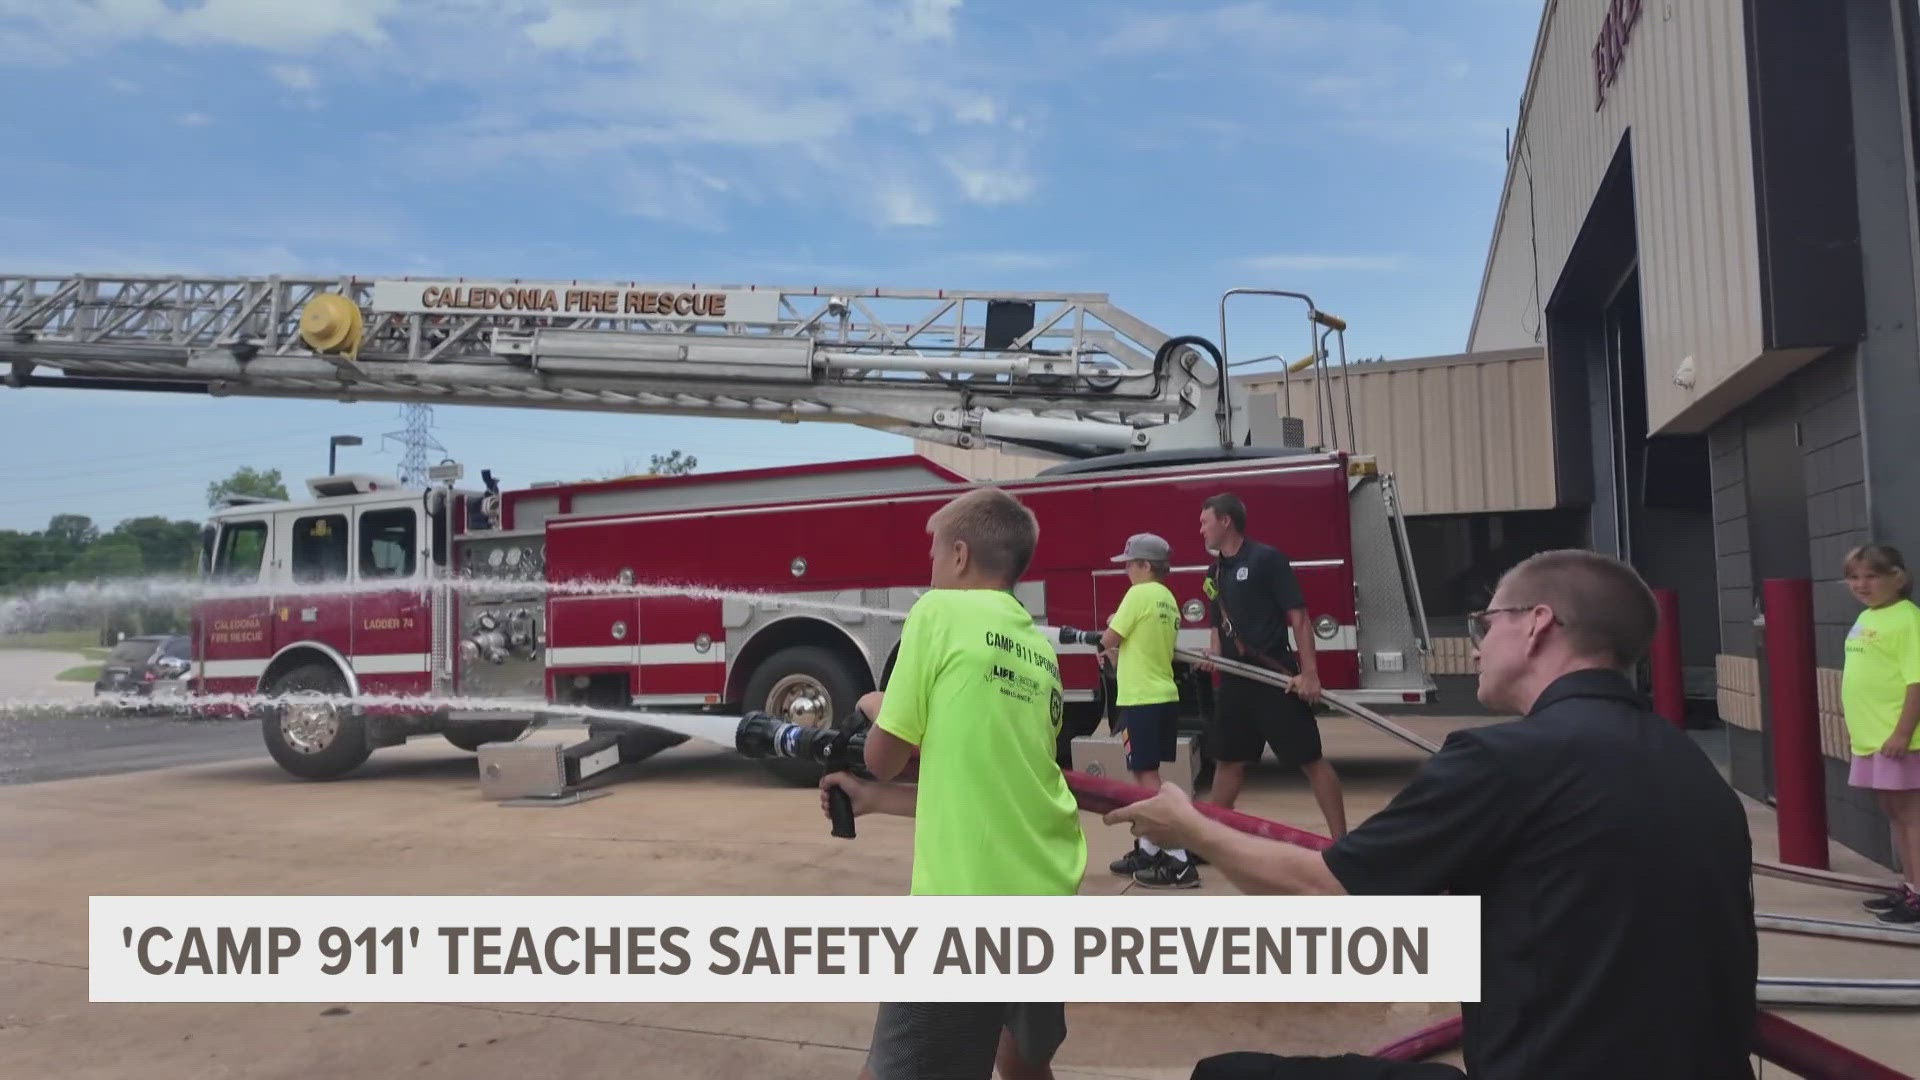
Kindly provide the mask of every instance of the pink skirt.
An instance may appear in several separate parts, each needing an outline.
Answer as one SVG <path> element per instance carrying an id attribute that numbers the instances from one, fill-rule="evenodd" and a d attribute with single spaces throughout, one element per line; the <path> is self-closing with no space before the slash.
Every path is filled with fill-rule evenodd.
<path id="1" fill-rule="evenodd" d="M 1848 780 L 1849 785 L 1858 788 L 1878 790 L 1920 790 L 1920 751 L 1911 751 L 1899 758 L 1891 758 L 1877 754 L 1853 757 Z"/>

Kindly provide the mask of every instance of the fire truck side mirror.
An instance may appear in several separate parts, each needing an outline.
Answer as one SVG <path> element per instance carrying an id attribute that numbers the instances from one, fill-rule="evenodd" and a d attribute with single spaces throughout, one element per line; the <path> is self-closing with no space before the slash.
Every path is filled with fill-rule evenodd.
<path id="1" fill-rule="evenodd" d="M 204 576 L 210 576 L 213 570 L 217 529 L 213 523 L 206 523 L 201 530 L 200 573 Z"/>
<path id="2" fill-rule="evenodd" d="M 443 489 L 431 489 L 426 494 L 424 501 L 430 540 L 431 557 L 435 566 L 444 567 L 448 564 L 451 524 L 450 511 L 454 500 L 449 492 Z"/>

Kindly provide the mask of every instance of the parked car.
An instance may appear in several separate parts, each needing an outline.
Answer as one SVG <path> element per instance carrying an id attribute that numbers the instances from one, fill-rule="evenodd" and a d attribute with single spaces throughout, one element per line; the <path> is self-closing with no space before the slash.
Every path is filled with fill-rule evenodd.
<path id="1" fill-rule="evenodd" d="M 104 662 L 101 675 L 94 685 L 95 696 L 115 696 L 130 699 L 130 707 L 141 708 L 157 697 L 171 696 L 164 693 L 156 695 L 156 688 L 174 686 L 188 674 L 192 659 L 191 639 L 185 635 L 145 635 L 123 639 L 114 647 Z"/>

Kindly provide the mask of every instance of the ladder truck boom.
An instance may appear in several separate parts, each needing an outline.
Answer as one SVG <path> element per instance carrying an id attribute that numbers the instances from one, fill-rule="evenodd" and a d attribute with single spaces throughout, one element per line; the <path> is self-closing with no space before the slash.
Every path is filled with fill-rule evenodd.
<path id="1" fill-rule="evenodd" d="M 1244 444 L 1248 433 L 1244 392 L 1225 377 L 1221 353 L 1205 338 L 1170 336 L 1115 306 L 1105 294 L 604 283 L 281 277 L 45 276 L 0 274 L 0 365 L 10 386 L 164 391 L 324 400 L 443 403 L 851 423 L 962 447 L 1000 443 L 1071 459 L 1152 450 L 1221 450 Z M 1310 320 L 1328 322 L 1308 301 Z"/>
<path id="2" fill-rule="evenodd" d="M 1325 687 L 1372 701 L 1425 700 L 1426 625 L 1391 478 L 1336 437 L 1311 450 L 1271 411 L 1258 424 L 1227 377 L 1225 304 L 1241 292 L 1306 302 L 1307 363 L 1333 355 L 1322 348 L 1345 325 L 1300 294 L 1236 289 L 1221 299 L 1221 332 L 1213 340 L 1167 335 L 1096 294 L 284 277 L 0 277 L 0 376 L 13 386 L 569 409 L 850 423 L 963 447 L 1000 444 L 1067 460 L 1007 485 L 1048 536 L 1047 557 L 1015 589 L 1036 620 L 1102 626 L 1124 584 L 1113 567 L 1111 534 L 1144 530 L 1183 538 L 1169 568 L 1184 648 L 1205 641 L 1207 560 L 1191 535 L 1191 515 L 1205 498 L 1230 489 L 1295 564 Z M 215 511 L 204 536 L 204 565 L 224 585 L 193 605 L 194 694 L 257 696 L 263 738 L 272 756 L 292 775 L 325 779 L 352 770 L 375 749 L 433 733 L 468 751 L 513 738 L 559 710 L 589 708 L 592 729 L 581 761 L 633 757 L 672 744 L 671 731 L 646 719 L 662 711 L 760 711 L 805 726 L 831 726 L 883 684 L 899 644 L 901 614 L 924 584 L 926 517 L 969 481 L 920 455 L 694 476 L 533 485 L 504 491 L 489 470 L 482 491 L 457 486 L 465 470 L 453 461 L 429 470 L 427 491 L 386 477 L 330 475 L 309 481 L 308 498 L 230 505 Z M 1061 646 L 1062 738 L 1082 733 L 1106 690 L 1091 647 Z M 716 596 L 653 582 L 656 577 L 699 582 Z M 1205 714 L 1205 686 L 1188 686 L 1192 716 Z M 1316 390 L 1315 410 L 1331 421 L 1331 398 Z"/>

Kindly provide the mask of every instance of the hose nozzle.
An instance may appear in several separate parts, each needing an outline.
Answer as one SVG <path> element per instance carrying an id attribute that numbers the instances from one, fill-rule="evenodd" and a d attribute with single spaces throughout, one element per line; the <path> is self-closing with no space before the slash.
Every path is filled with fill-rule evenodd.
<path id="1" fill-rule="evenodd" d="M 1097 645 L 1101 643 L 1102 635 L 1100 631 L 1078 629 L 1068 626 L 1062 626 L 1059 631 L 1059 643 L 1067 645 Z"/>

